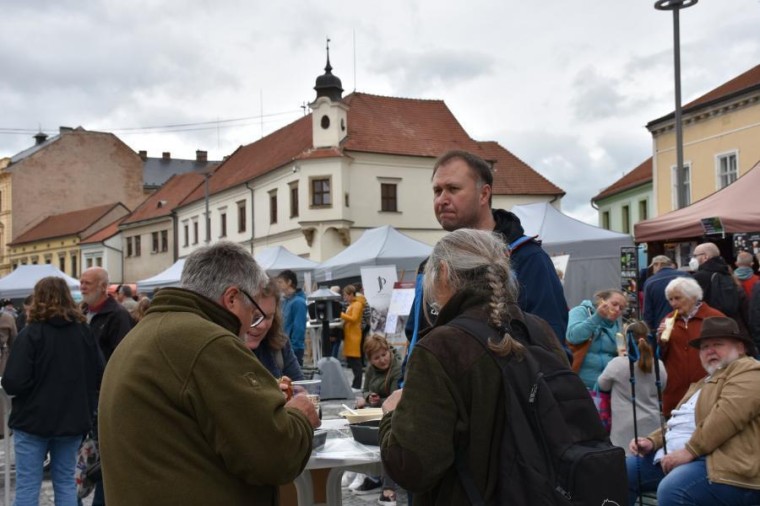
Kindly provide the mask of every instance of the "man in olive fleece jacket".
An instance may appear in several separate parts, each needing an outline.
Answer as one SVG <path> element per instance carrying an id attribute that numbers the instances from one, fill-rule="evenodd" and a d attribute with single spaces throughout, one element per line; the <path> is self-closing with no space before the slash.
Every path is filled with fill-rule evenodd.
<path id="1" fill-rule="evenodd" d="M 158 291 L 147 315 L 119 345 L 108 364 L 101 389 L 99 420 L 101 453 L 107 505 L 111 506 L 160 505 L 278 505 L 278 485 L 289 483 L 300 474 L 309 459 L 314 427 L 320 422 L 308 398 L 299 395 L 286 403 L 277 382 L 244 345 L 239 335 L 264 315 L 248 294 L 257 292 L 266 276 L 257 270 L 230 277 L 227 273 L 235 267 L 225 263 L 224 255 L 241 253 L 230 242 L 199 250 L 206 263 L 188 258 L 183 273 L 183 287 L 203 286 L 187 272 L 197 268 L 212 270 L 221 295 L 209 298 L 188 289 L 168 288 Z"/>

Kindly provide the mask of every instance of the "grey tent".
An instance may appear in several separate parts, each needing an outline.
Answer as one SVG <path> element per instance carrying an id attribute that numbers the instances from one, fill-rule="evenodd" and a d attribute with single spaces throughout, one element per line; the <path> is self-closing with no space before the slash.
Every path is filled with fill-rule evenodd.
<path id="1" fill-rule="evenodd" d="M 303 258 L 291 252 L 283 246 L 273 246 L 262 250 L 258 253 L 254 255 L 256 261 L 269 275 L 275 275 L 281 271 L 286 269 L 291 270 L 297 273 L 311 271 L 318 265 L 317 262 Z"/>
<path id="2" fill-rule="evenodd" d="M 564 279 L 564 291 L 569 307 L 577 306 L 583 299 L 591 299 L 595 291 L 610 288 L 621 288 L 620 269 L 620 247 L 635 245 L 630 235 L 617 233 L 584 223 L 566 215 L 547 203 L 538 203 L 515 206 L 510 210 L 519 217 L 526 234 L 530 236 L 537 235 L 545 251 L 551 255 L 566 254 L 570 255 Z"/>
<path id="3" fill-rule="evenodd" d="M 157 275 L 137 282 L 137 288 L 139 292 L 146 293 L 150 293 L 160 288 L 167 287 L 174 287 L 179 286 L 182 270 L 184 266 L 185 260 L 184 258 L 178 260 L 171 266 Z"/>
<path id="4" fill-rule="evenodd" d="M 339 279 L 356 276 L 360 276 L 361 267 L 371 266 L 394 265 L 398 271 L 403 271 L 414 276 L 420 262 L 429 256 L 432 250 L 431 246 L 411 238 L 388 225 L 366 230 L 357 241 L 335 256 L 320 264 L 315 270 L 315 280 L 321 282 L 330 279 Z"/>
<path id="5" fill-rule="evenodd" d="M 32 294 L 36 283 L 42 278 L 50 276 L 55 276 L 63 278 L 71 290 L 75 291 L 79 290 L 79 281 L 67 275 L 53 265 L 47 264 L 42 265 L 21 265 L 12 272 L 0 280 L 0 298 L 20 299 Z"/>

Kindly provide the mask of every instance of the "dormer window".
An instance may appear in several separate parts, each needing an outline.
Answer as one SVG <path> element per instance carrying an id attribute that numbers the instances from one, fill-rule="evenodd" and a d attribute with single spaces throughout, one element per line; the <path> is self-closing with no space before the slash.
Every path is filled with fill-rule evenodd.
<path id="1" fill-rule="evenodd" d="M 328 129 L 330 125 L 330 119 L 327 115 L 323 115 L 321 119 L 321 127 L 324 129 Z"/>

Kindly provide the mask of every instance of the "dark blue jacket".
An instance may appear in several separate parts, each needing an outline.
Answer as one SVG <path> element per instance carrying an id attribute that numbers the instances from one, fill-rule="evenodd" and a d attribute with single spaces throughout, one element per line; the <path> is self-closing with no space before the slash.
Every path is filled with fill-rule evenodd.
<path id="1" fill-rule="evenodd" d="M 293 349 L 301 350 L 305 349 L 305 335 L 307 320 L 307 304 L 306 297 L 302 289 L 298 288 L 291 296 L 283 296 L 281 308 L 283 316 L 283 329 L 285 333 L 290 339 Z"/>
<path id="2" fill-rule="evenodd" d="M 299 381 L 305 379 L 302 371 L 289 341 L 288 341 L 283 349 L 278 351 L 273 350 L 269 345 L 266 338 L 260 344 L 253 352 L 265 368 L 277 379 L 281 378 L 284 374 L 294 381 Z M 278 357 L 279 354 L 281 358 L 281 366 Z"/>
<path id="3" fill-rule="evenodd" d="M 102 360 L 92 333 L 85 323 L 70 322 L 58 316 L 43 322 L 30 322 L 17 337 L 11 351 L 2 380 L 2 386 L 7 394 L 13 395 L 9 427 L 43 437 L 84 435 L 90 428 L 97 401 L 99 383 L 103 367 Z"/>
<path id="4" fill-rule="evenodd" d="M 644 298 L 644 309 L 643 318 L 645 322 L 649 327 L 651 331 L 656 331 L 661 321 L 672 309 L 665 294 L 665 288 L 669 282 L 678 277 L 690 277 L 689 274 L 670 267 L 665 267 L 660 269 L 657 273 L 647 279 L 643 286 Z"/>

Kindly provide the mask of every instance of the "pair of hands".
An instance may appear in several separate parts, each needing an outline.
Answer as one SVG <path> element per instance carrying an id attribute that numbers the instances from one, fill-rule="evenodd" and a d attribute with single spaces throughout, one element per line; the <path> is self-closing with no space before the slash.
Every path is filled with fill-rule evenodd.
<path id="1" fill-rule="evenodd" d="M 318 413 L 311 400 L 308 398 L 306 389 L 298 385 L 292 385 L 292 381 L 288 376 L 283 376 L 279 381 L 279 387 L 283 393 L 287 401 L 284 407 L 296 409 L 304 414 L 313 428 L 318 428 L 321 424 Z"/>
<path id="2" fill-rule="evenodd" d="M 696 458 L 685 448 L 668 453 L 662 458 L 660 462 L 661 467 L 664 473 L 667 474 L 677 467 L 692 461 Z M 629 444 L 629 449 L 633 455 L 640 456 L 644 456 L 652 452 L 654 448 L 654 442 L 647 438 L 640 438 L 632 440 Z"/>
<path id="3" fill-rule="evenodd" d="M 359 409 L 363 408 L 367 406 L 372 407 L 379 407 L 381 403 L 381 398 L 378 393 L 371 392 L 367 397 L 367 401 L 362 397 L 358 397 L 356 400 L 356 408 Z"/>

